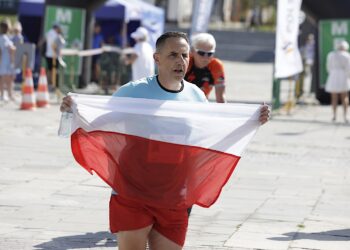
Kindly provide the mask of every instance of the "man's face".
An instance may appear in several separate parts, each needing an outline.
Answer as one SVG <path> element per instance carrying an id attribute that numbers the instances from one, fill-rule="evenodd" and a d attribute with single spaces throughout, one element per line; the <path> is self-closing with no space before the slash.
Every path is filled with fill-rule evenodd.
<path id="1" fill-rule="evenodd" d="M 196 67 L 201 68 L 207 67 L 210 62 L 212 59 L 215 51 L 214 50 L 213 46 L 207 43 L 203 42 L 197 44 L 196 48 L 192 48 L 192 52 L 194 60 L 194 63 Z"/>
<path id="2" fill-rule="evenodd" d="M 101 29 L 101 27 L 99 26 L 95 26 L 94 29 L 94 33 L 96 34 L 100 33 Z"/>
<path id="3" fill-rule="evenodd" d="M 58 34 L 62 34 L 62 31 L 61 27 L 57 26 L 55 29 Z"/>
<path id="4" fill-rule="evenodd" d="M 168 38 L 163 46 L 159 51 L 154 54 L 155 61 L 158 66 L 159 73 L 171 80 L 182 81 L 186 73 L 189 63 L 189 46 L 187 42 L 184 38 Z"/>

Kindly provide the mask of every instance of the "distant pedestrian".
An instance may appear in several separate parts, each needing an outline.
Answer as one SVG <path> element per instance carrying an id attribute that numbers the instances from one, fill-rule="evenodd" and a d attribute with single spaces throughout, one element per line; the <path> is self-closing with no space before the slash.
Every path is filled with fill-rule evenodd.
<path id="1" fill-rule="evenodd" d="M 12 41 L 18 52 L 18 50 L 20 45 L 24 43 L 24 37 L 22 33 L 22 26 L 20 22 L 18 21 L 16 21 L 13 26 L 12 31 L 11 41 Z M 14 77 L 14 81 L 16 79 L 16 75 L 19 74 L 20 74 L 22 65 L 18 65 L 16 69 L 15 67 Z"/>
<path id="2" fill-rule="evenodd" d="M 148 37 L 149 37 L 147 29 L 143 27 L 139 27 L 136 31 L 131 34 L 131 36 L 136 42 L 133 48 L 133 52 L 129 54 L 125 57 L 125 62 L 127 65 L 132 64 L 132 80 L 134 81 L 154 74 L 155 70 L 153 55 L 154 52 L 152 46 L 148 42 Z"/>
<path id="3" fill-rule="evenodd" d="M 305 44 L 302 49 L 302 53 L 305 65 L 310 69 L 314 64 L 315 54 L 315 39 L 314 34 L 309 34 L 307 37 Z"/>
<path id="4" fill-rule="evenodd" d="M 0 100 L 5 100 L 4 92 L 6 88 L 9 100 L 15 101 L 13 94 L 13 90 L 15 70 L 15 52 L 16 48 L 10 38 L 8 34 L 10 30 L 10 25 L 8 21 L 2 21 L 0 24 Z"/>
<path id="5" fill-rule="evenodd" d="M 328 76 L 325 87 L 326 92 L 331 93 L 331 101 L 333 113 L 332 121 L 336 121 L 337 117 L 337 113 L 338 97 L 340 95 L 341 100 L 343 108 L 343 115 L 345 123 L 349 123 L 347 116 L 348 104 L 349 106 L 348 92 L 350 89 L 350 63 L 349 44 L 345 41 L 341 41 L 337 46 L 336 50 L 329 53 L 327 57 L 327 66 Z"/>
<path id="6" fill-rule="evenodd" d="M 58 78 L 57 69 L 58 71 L 60 65 L 65 66 L 62 59 L 61 54 L 61 50 L 63 47 L 65 43 L 65 41 L 63 37 L 61 26 L 57 23 L 56 22 L 48 32 L 47 32 L 45 37 L 46 41 L 46 51 L 45 56 L 46 58 L 48 79 L 49 81 L 53 86 L 54 87 L 58 87 Z"/>
<path id="7" fill-rule="evenodd" d="M 94 31 L 92 45 L 93 49 L 96 49 L 100 48 L 104 45 L 105 41 L 103 35 L 101 31 L 101 27 L 97 22 L 94 27 Z M 100 54 L 98 54 L 92 56 L 92 62 L 91 69 L 92 74 L 91 81 L 96 83 L 99 82 L 100 74 L 100 66 L 99 64 Z"/>
<path id="8" fill-rule="evenodd" d="M 304 68 L 304 76 L 308 76 L 308 81 L 304 81 L 303 84 L 303 94 L 306 95 L 310 95 L 311 93 L 312 73 L 315 57 L 315 41 L 314 34 L 309 34 L 307 37 L 305 44 L 301 49 L 302 53 L 303 62 Z"/>
<path id="9" fill-rule="evenodd" d="M 191 40 L 191 52 L 189 66 L 185 78 L 188 81 L 198 86 L 205 94 L 208 97 L 212 89 L 215 88 L 216 102 L 221 103 L 226 102 L 225 97 L 225 76 L 223 63 L 218 59 L 214 57 L 216 47 L 216 43 L 215 39 L 211 34 L 207 33 L 200 33 L 194 35 Z"/>
<path id="10" fill-rule="evenodd" d="M 22 26 L 20 22 L 18 21 L 16 21 L 13 26 L 12 32 L 12 36 L 11 39 L 15 46 L 19 45 L 20 44 L 24 43 L 24 38 L 22 34 Z"/>

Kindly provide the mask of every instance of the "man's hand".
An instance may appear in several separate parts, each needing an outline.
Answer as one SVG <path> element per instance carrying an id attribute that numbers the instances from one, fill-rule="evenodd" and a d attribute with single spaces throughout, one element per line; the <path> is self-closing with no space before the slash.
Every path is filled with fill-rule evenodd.
<path id="1" fill-rule="evenodd" d="M 261 125 L 265 124 L 269 119 L 270 118 L 270 114 L 269 107 L 268 105 L 264 103 L 261 107 L 260 109 L 260 113 L 259 120 Z"/>
<path id="2" fill-rule="evenodd" d="M 71 96 L 65 96 L 62 101 L 60 108 L 60 111 L 63 112 L 72 112 L 71 105 L 72 107 L 73 101 L 72 99 Z"/>

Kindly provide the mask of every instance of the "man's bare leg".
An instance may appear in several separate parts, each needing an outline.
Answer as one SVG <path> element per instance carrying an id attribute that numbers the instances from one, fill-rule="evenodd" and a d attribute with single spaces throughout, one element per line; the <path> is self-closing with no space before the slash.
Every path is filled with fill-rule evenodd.
<path id="1" fill-rule="evenodd" d="M 119 250 L 145 250 L 149 234 L 152 228 L 152 225 L 143 228 L 135 230 L 125 231 L 121 231 L 116 234 L 117 238 L 118 246 Z"/>
<path id="2" fill-rule="evenodd" d="M 347 123 L 349 122 L 347 115 L 349 103 L 348 93 L 347 92 L 343 92 L 342 94 L 341 92 L 341 100 L 343 108 L 343 110 L 344 122 Z"/>
<path id="3" fill-rule="evenodd" d="M 152 229 L 149 236 L 149 245 L 151 250 L 181 250 L 182 248 L 183 247 L 170 240 L 158 232 L 156 230 Z"/>
<path id="4" fill-rule="evenodd" d="M 336 121 L 337 106 L 338 104 L 338 93 L 331 93 L 331 101 L 333 113 L 333 116 L 332 120 L 335 121 Z"/>

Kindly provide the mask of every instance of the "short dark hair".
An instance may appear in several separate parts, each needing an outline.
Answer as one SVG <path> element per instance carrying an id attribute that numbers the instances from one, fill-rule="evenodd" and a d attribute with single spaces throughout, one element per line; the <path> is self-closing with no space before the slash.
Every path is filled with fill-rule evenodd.
<path id="1" fill-rule="evenodd" d="M 6 34 L 8 32 L 9 28 L 9 26 L 7 22 L 5 21 L 1 21 L 0 26 L 0 33 L 2 34 Z"/>
<path id="2" fill-rule="evenodd" d="M 189 44 L 189 40 L 186 34 L 187 33 L 182 32 L 172 31 L 168 32 L 166 32 L 159 37 L 156 42 L 156 51 L 158 51 L 162 48 L 165 43 L 167 39 L 172 38 L 181 38 L 185 39 L 188 44 Z"/>
<path id="3" fill-rule="evenodd" d="M 61 25 L 59 23 L 55 22 L 54 24 L 53 22 L 52 28 L 55 29 L 61 29 Z"/>

